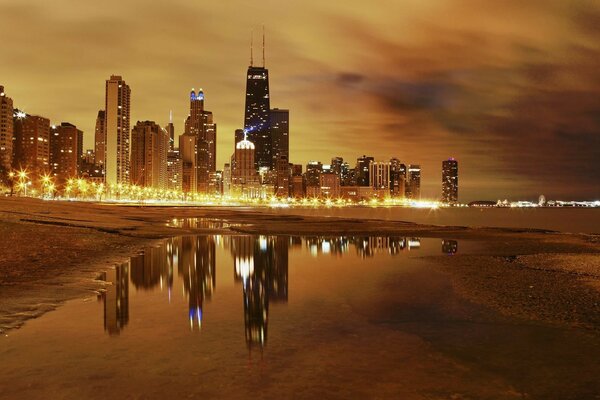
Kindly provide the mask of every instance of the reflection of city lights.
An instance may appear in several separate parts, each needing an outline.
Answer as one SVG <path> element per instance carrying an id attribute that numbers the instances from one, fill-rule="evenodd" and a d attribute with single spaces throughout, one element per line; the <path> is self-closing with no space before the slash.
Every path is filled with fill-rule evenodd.
<path id="1" fill-rule="evenodd" d="M 324 241 L 322 244 L 321 249 L 322 247 L 322 252 L 325 254 L 329 254 L 331 250 L 331 245 L 329 241 Z"/>

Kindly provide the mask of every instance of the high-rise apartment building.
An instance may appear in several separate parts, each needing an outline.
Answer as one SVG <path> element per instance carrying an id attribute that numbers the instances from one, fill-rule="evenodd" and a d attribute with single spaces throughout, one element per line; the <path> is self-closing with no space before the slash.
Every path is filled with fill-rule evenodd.
<path id="1" fill-rule="evenodd" d="M 13 168 L 27 170 L 33 182 L 37 182 L 40 176 L 50 172 L 50 123 L 49 119 L 39 116 L 30 115 L 15 109 L 15 116 L 13 120 L 14 132 L 13 163 Z"/>
<path id="2" fill-rule="evenodd" d="M 449 204 L 456 204 L 458 201 L 458 162 L 453 158 L 451 158 L 442 162 L 442 201 Z"/>
<path id="3" fill-rule="evenodd" d="M 80 166 L 84 160 L 82 156 L 83 150 L 83 132 L 74 125 L 67 122 L 64 122 L 59 125 L 51 127 L 50 136 L 50 159 L 51 173 L 55 178 L 55 182 L 60 186 L 64 185 L 67 180 L 71 178 L 77 178 L 80 174 Z"/>
<path id="4" fill-rule="evenodd" d="M 167 163 L 167 156 L 169 149 L 169 137 L 167 131 L 162 128 L 153 121 L 138 121 L 132 130 L 131 139 L 131 176 L 130 180 L 131 184 L 158 189 L 166 189 L 168 186 Z"/>
<path id="5" fill-rule="evenodd" d="M 11 167 L 12 163 L 13 151 L 13 102 L 11 98 L 7 96 L 4 90 L 4 86 L 0 86 L 0 166 L 7 170 Z"/>
<path id="6" fill-rule="evenodd" d="M 131 90 L 121 76 L 112 75 L 106 82 L 105 92 L 105 180 L 108 185 L 129 183 L 130 167 L 130 106 Z"/>
<path id="7" fill-rule="evenodd" d="M 272 141 L 272 146 L 273 166 L 276 166 L 277 161 L 280 160 L 280 156 L 285 156 L 289 161 L 289 110 L 275 108 L 270 111 L 270 125 Z"/>

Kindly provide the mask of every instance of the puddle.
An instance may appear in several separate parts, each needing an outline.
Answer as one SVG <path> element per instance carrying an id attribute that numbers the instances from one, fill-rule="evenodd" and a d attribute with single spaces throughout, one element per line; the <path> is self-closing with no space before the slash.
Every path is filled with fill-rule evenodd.
<path id="1" fill-rule="evenodd" d="M 62 398 L 248 398 L 250 392 L 265 398 L 593 398 L 599 389 L 600 343 L 596 338 L 576 330 L 571 331 L 507 320 L 477 305 L 466 302 L 455 293 L 450 277 L 438 270 L 429 255 L 454 256 L 480 250 L 476 242 L 409 237 L 348 237 L 230 236 L 210 235 L 176 237 L 131 258 L 129 262 L 105 273 L 104 280 L 111 283 L 95 301 L 72 301 L 0 339 L 0 398 L 47 398 L 48 392 Z"/>

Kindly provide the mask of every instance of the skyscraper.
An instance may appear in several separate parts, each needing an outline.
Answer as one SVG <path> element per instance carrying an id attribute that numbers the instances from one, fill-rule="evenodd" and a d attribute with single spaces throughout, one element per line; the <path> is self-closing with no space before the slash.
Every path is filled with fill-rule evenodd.
<path id="1" fill-rule="evenodd" d="M 244 185 L 252 183 L 256 183 L 258 178 L 256 170 L 254 166 L 255 164 L 255 145 L 246 138 L 245 139 L 237 143 L 235 147 L 235 168 L 233 172 L 233 183 L 236 184 Z"/>
<path id="2" fill-rule="evenodd" d="M 277 160 L 281 159 L 282 154 L 289 160 L 289 110 L 275 108 L 270 111 L 270 122 L 272 142 L 272 146 L 273 166 L 276 167 Z"/>
<path id="3" fill-rule="evenodd" d="M 12 163 L 13 149 L 13 100 L 7 96 L 4 91 L 4 86 L 0 86 L 0 166 L 6 169 L 10 169 Z"/>
<path id="4" fill-rule="evenodd" d="M 247 139 L 254 144 L 256 148 L 255 161 L 255 168 L 268 167 L 270 170 L 273 166 L 273 158 L 270 116 L 270 103 L 268 71 L 265 67 L 264 58 L 264 34 L 263 37 L 263 67 L 254 66 L 253 57 L 251 47 L 251 58 L 247 73 L 244 125 L 244 129 L 247 133 Z"/>
<path id="5" fill-rule="evenodd" d="M 166 189 L 168 186 L 167 163 L 167 157 L 169 146 L 169 136 L 167 132 L 153 121 L 138 121 L 132 130 L 131 141 L 131 183 L 136 185 L 158 189 Z"/>
<path id="6" fill-rule="evenodd" d="M 291 171 L 290 165 L 287 157 L 285 154 L 281 154 L 275 164 L 276 168 L 276 174 L 275 195 L 278 197 L 282 197 L 287 198 L 289 195 L 289 191 Z"/>
<path id="7" fill-rule="evenodd" d="M 204 109 L 204 94 L 202 88 L 196 93 L 193 88 L 190 95 L 190 113 L 185 122 L 185 135 L 191 136 L 196 136 L 196 158 L 195 162 L 196 184 L 197 186 L 195 190 L 201 193 L 206 193 L 209 187 L 210 175 L 216 171 L 216 137 L 217 127 L 213 120 L 213 113 Z"/>
<path id="8" fill-rule="evenodd" d="M 449 204 L 456 204 L 458 200 L 458 162 L 453 158 L 451 158 L 442 162 L 442 201 Z"/>
<path id="9" fill-rule="evenodd" d="M 121 76 L 112 75 L 106 82 L 105 112 L 105 179 L 107 184 L 129 184 L 130 156 L 130 102 L 131 90 Z"/>
<path id="10" fill-rule="evenodd" d="M 63 122 L 58 126 L 52 126 L 50 137 L 50 157 L 51 173 L 56 179 L 57 185 L 62 185 L 70 178 L 75 178 L 79 176 L 80 166 L 82 162 L 83 142 L 83 132 L 73 125 L 67 122 Z"/>
<path id="11" fill-rule="evenodd" d="M 105 126 L 105 110 L 99 110 L 98 114 L 96 119 L 94 141 L 95 139 L 94 147 L 95 151 L 95 165 L 104 165 L 106 157 L 105 148 L 106 135 Z"/>

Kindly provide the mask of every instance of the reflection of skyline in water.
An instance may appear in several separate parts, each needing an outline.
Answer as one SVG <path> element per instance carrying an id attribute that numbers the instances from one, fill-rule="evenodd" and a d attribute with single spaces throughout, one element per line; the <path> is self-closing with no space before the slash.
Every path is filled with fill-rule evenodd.
<path id="1" fill-rule="evenodd" d="M 326 255 L 337 257 L 354 254 L 362 258 L 373 257 L 379 254 L 397 255 L 405 251 L 419 250 L 421 246 L 421 238 L 393 237 L 344 236 L 328 237 L 247 236 L 192 235 L 167 239 L 163 245 L 146 249 L 144 253 L 132 257 L 128 263 L 106 272 L 104 280 L 111 283 L 102 295 L 104 306 L 104 328 L 109 335 L 118 335 L 129 322 L 129 282 L 139 291 L 167 290 L 169 303 L 172 297 L 174 281 L 181 280 L 183 295 L 188 300 L 188 315 L 191 330 L 201 330 L 206 306 L 216 289 L 216 251 L 218 247 L 229 251 L 232 255 L 234 282 L 242 287 L 245 333 L 245 338 L 249 349 L 257 347 L 262 349 L 266 344 L 268 327 L 269 303 L 288 303 L 288 257 L 290 248 L 305 249 L 314 257 Z M 455 254 L 458 247 L 457 241 L 444 239 L 442 243 L 442 253 Z"/>

